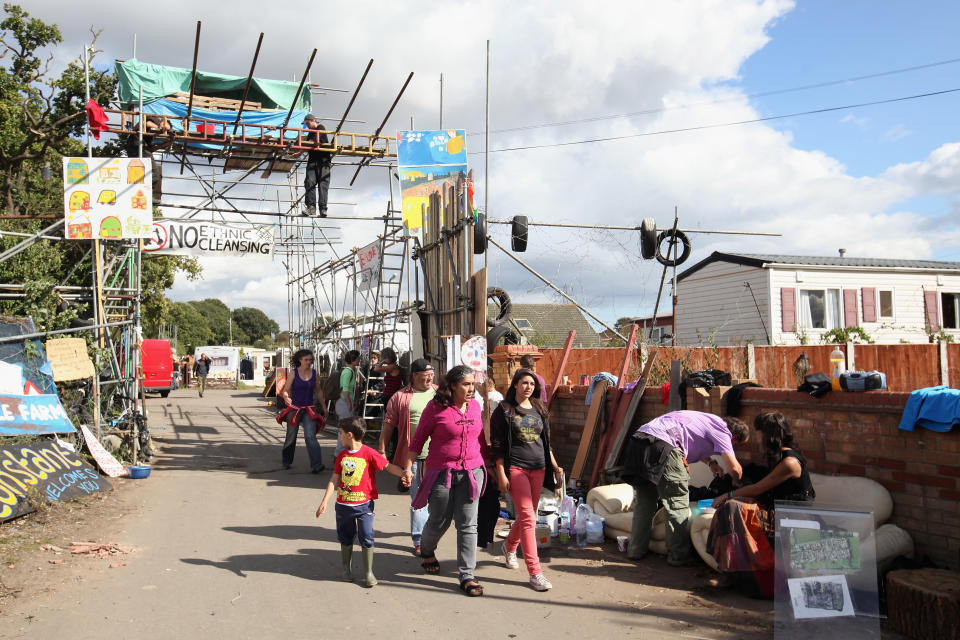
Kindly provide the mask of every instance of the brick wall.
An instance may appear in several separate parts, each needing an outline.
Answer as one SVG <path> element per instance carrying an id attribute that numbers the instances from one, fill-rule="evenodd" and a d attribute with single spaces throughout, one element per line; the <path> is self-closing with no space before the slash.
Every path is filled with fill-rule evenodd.
<path id="1" fill-rule="evenodd" d="M 908 531 L 913 538 L 919 555 L 929 555 L 934 562 L 956 569 L 960 564 L 960 427 L 946 433 L 937 433 L 919 427 L 912 432 L 898 430 L 898 425 L 909 394 L 896 392 L 832 393 L 819 399 L 792 390 L 755 388 L 744 391 L 741 416 L 749 425 L 761 411 L 780 411 L 792 422 L 799 448 L 807 459 L 812 472 L 829 475 L 858 475 L 876 480 L 890 491 L 895 504 L 890 521 Z M 568 470 L 575 457 L 587 410 L 583 403 L 586 387 L 561 387 L 551 410 L 551 432 L 558 461 Z M 659 388 L 646 389 L 642 404 L 632 424 L 634 428 L 667 411 L 661 402 Z M 738 452 L 742 459 L 763 463 L 757 442 Z M 595 452 L 587 458 L 587 473 L 592 469 Z M 851 496 L 851 504 L 857 504 L 856 496 Z"/>

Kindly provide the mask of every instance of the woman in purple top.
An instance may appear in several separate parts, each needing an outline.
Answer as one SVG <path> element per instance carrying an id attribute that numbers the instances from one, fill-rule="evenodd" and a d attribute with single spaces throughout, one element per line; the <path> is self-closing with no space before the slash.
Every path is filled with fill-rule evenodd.
<path id="1" fill-rule="evenodd" d="M 429 437 L 429 450 L 424 463 L 424 475 L 412 505 L 416 509 L 429 504 L 429 518 L 424 528 L 421 540 L 422 566 L 427 574 L 439 574 L 439 564 L 434 553 L 439 540 L 453 522 L 457 528 L 458 565 L 460 588 L 467 596 L 482 596 L 483 589 L 474 576 L 476 564 L 478 503 L 486 480 L 485 465 L 487 445 L 484 435 L 479 403 L 474 401 L 474 374 L 472 369 L 461 365 L 453 368 L 445 374 L 435 395 L 423 412 L 409 447 L 403 478 L 412 482 L 412 466 Z"/>
<path id="2" fill-rule="evenodd" d="M 318 473 L 324 470 L 321 454 L 321 448 L 317 439 L 318 420 L 319 416 L 315 406 L 319 407 L 325 419 L 328 415 L 324 394 L 316 372 L 313 367 L 314 355 L 310 350 L 302 349 L 294 353 L 291 359 L 291 366 L 281 395 L 287 406 L 295 410 L 288 415 L 285 441 L 282 450 L 282 462 L 284 469 L 289 469 L 293 461 L 299 427 L 302 423 L 312 473 Z"/>

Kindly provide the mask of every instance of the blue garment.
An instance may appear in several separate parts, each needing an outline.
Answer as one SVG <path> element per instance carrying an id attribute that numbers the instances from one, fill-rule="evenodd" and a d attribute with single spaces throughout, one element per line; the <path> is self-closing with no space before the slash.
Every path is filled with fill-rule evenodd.
<path id="1" fill-rule="evenodd" d="M 307 380 L 302 379 L 299 373 L 298 369 L 294 369 L 294 376 L 291 391 L 291 404 L 300 407 L 312 406 L 315 400 L 316 370 L 311 370 L 310 378 Z"/>
<path id="2" fill-rule="evenodd" d="M 429 516 L 429 505 L 415 510 L 411 504 L 410 511 L 410 531 L 414 547 L 420 546 L 421 542 L 422 533 Z M 421 460 L 415 460 L 412 465 L 413 478 L 410 488 L 411 503 L 416 495 L 421 483 Z"/>
<path id="3" fill-rule="evenodd" d="M 287 466 L 291 465 L 293 461 L 299 427 L 303 426 L 304 438 L 312 470 L 321 470 L 325 467 L 322 462 L 321 447 L 317 438 L 317 421 L 310 417 L 307 412 L 302 411 L 299 425 L 291 426 L 290 421 L 287 422 L 286 435 L 282 451 L 282 465 Z"/>
<path id="4" fill-rule="evenodd" d="M 589 406 L 591 404 L 595 386 L 598 381 L 605 380 L 615 386 L 618 382 L 618 378 L 607 372 L 600 372 L 594 376 L 589 387 L 586 395 L 585 404 Z"/>
<path id="5" fill-rule="evenodd" d="M 374 516 L 374 501 L 370 500 L 360 504 L 349 504 L 335 503 L 335 509 L 338 539 L 341 545 L 352 545 L 356 537 L 362 548 L 372 548 L 374 544 L 374 530 L 373 526 Z"/>
<path id="6" fill-rule="evenodd" d="M 916 424 L 936 432 L 949 432 L 954 425 L 960 424 L 960 390 L 941 385 L 912 391 L 905 407 L 899 427 L 902 430 L 912 431 Z"/>

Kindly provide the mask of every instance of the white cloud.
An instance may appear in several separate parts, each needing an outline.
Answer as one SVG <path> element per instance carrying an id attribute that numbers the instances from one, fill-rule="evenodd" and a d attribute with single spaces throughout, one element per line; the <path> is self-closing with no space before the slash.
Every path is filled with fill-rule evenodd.
<path id="1" fill-rule="evenodd" d="M 300 73 L 313 46 L 320 50 L 310 77 L 325 86 L 352 89 L 369 57 L 377 60 L 351 115 L 367 121 L 352 128 L 366 132 L 378 125 L 410 69 L 417 73 L 385 131 L 407 128 L 411 114 L 420 128 L 438 126 L 439 74 L 444 73 L 444 124 L 479 133 L 484 123 L 485 39 L 492 39 L 492 130 L 664 108 L 662 112 L 568 126 L 530 129 L 492 135 L 492 149 L 634 134 L 753 119 L 759 115 L 735 85 L 743 63 L 769 42 L 769 28 L 795 5 L 785 0 L 711 0 L 676 2 L 608 2 L 598 6 L 540 1 L 524 3 L 465 1 L 410 9 L 406 3 L 354 2 L 321 7 L 306 1 L 285 3 L 285 11 L 263 12 L 252 1 L 233 2 L 230 21 L 223 18 L 222 5 L 171 2 L 149 15 L 130 3 L 106 2 L 94 20 L 106 29 L 100 41 L 107 58 L 129 58 L 133 31 L 138 32 L 138 57 L 148 61 L 190 67 L 195 19 L 203 19 L 200 68 L 245 76 L 259 31 L 266 32 L 257 75 L 288 79 Z M 714 250 L 834 255 L 841 243 L 854 256 L 928 257 L 936 246 L 923 228 L 927 218 L 907 209 L 908 200 L 930 193 L 956 199 L 960 161 L 960 143 L 946 143 L 921 162 L 898 165 L 874 177 L 852 177 L 840 161 L 822 152 L 796 149 L 786 121 L 772 127 L 763 123 L 491 155 L 490 215 L 501 220 L 521 212 L 536 220 L 631 226 L 653 216 L 661 228 L 671 225 L 676 205 L 683 228 L 781 232 L 781 238 L 692 234 L 695 261 Z M 649 310 L 662 273 L 657 262 L 640 262 L 636 233 L 586 230 L 573 232 L 532 227 L 529 251 L 519 257 L 608 320 Z M 283 269 L 255 271 L 245 264 L 205 262 L 205 280 L 199 284 L 178 282 L 172 294 L 178 299 L 215 296 L 232 306 L 260 306 L 284 326 L 287 304 Z M 351 192 L 332 191 L 331 199 L 358 203 L 331 208 L 335 215 L 382 216 L 389 193 L 385 168 L 365 169 Z M 555 292 L 493 248 L 488 255 L 491 280 L 522 300 L 556 300 Z M 53 0 L 32 11 L 39 17 L 62 24 L 70 48 L 78 49 L 90 18 L 77 19 L 73 4 Z M 342 224 L 342 252 L 370 241 L 383 230 L 380 222 L 358 221 Z M 318 96 L 314 111 L 321 115 L 339 115 L 350 94 Z M 478 201 L 483 205 L 483 155 L 469 156 L 478 176 Z M 332 184 L 345 187 L 354 171 L 338 166 Z M 494 239 L 509 243 L 506 227 L 491 225 Z M 868 120 L 848 113 L 840 122 L 864 127 Z M 267 200 L 276 197 L 276 189 L 257 188 L 250 191 Z M 484 137 L 471 134 L 468 149 L 481 151 Z"/>
<path id="2" fill-rule="evenodd" d="M 898 124 L 886 130 L 881 137 L 882 142 L 896 142 L 911 135 L 911 131 L 901 124 Z"/>

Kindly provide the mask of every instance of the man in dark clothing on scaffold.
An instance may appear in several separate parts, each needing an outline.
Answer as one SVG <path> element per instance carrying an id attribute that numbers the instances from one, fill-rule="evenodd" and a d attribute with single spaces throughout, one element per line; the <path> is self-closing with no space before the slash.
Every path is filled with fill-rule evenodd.
<path id="1" fill-rule="evenodd" d="M 312 217 L 316 216 L 327 217 L 327 207 L 328 193 L 331 176 L 332 154 L 328 152 L 311 150 L 308 155 L 304 185 L 305 193 L 304 199 L 306 207 L 306 215 Z M 327 146 L 329 142 L 326 133 L 322 131 L 314 115 L 308 114 L 304 119 L 303 123 L 311 132 L 303 136 L 305 143 L 320 146 Z M 319 189 L 319 203 L 317 197 L 315 189 Z"/>

